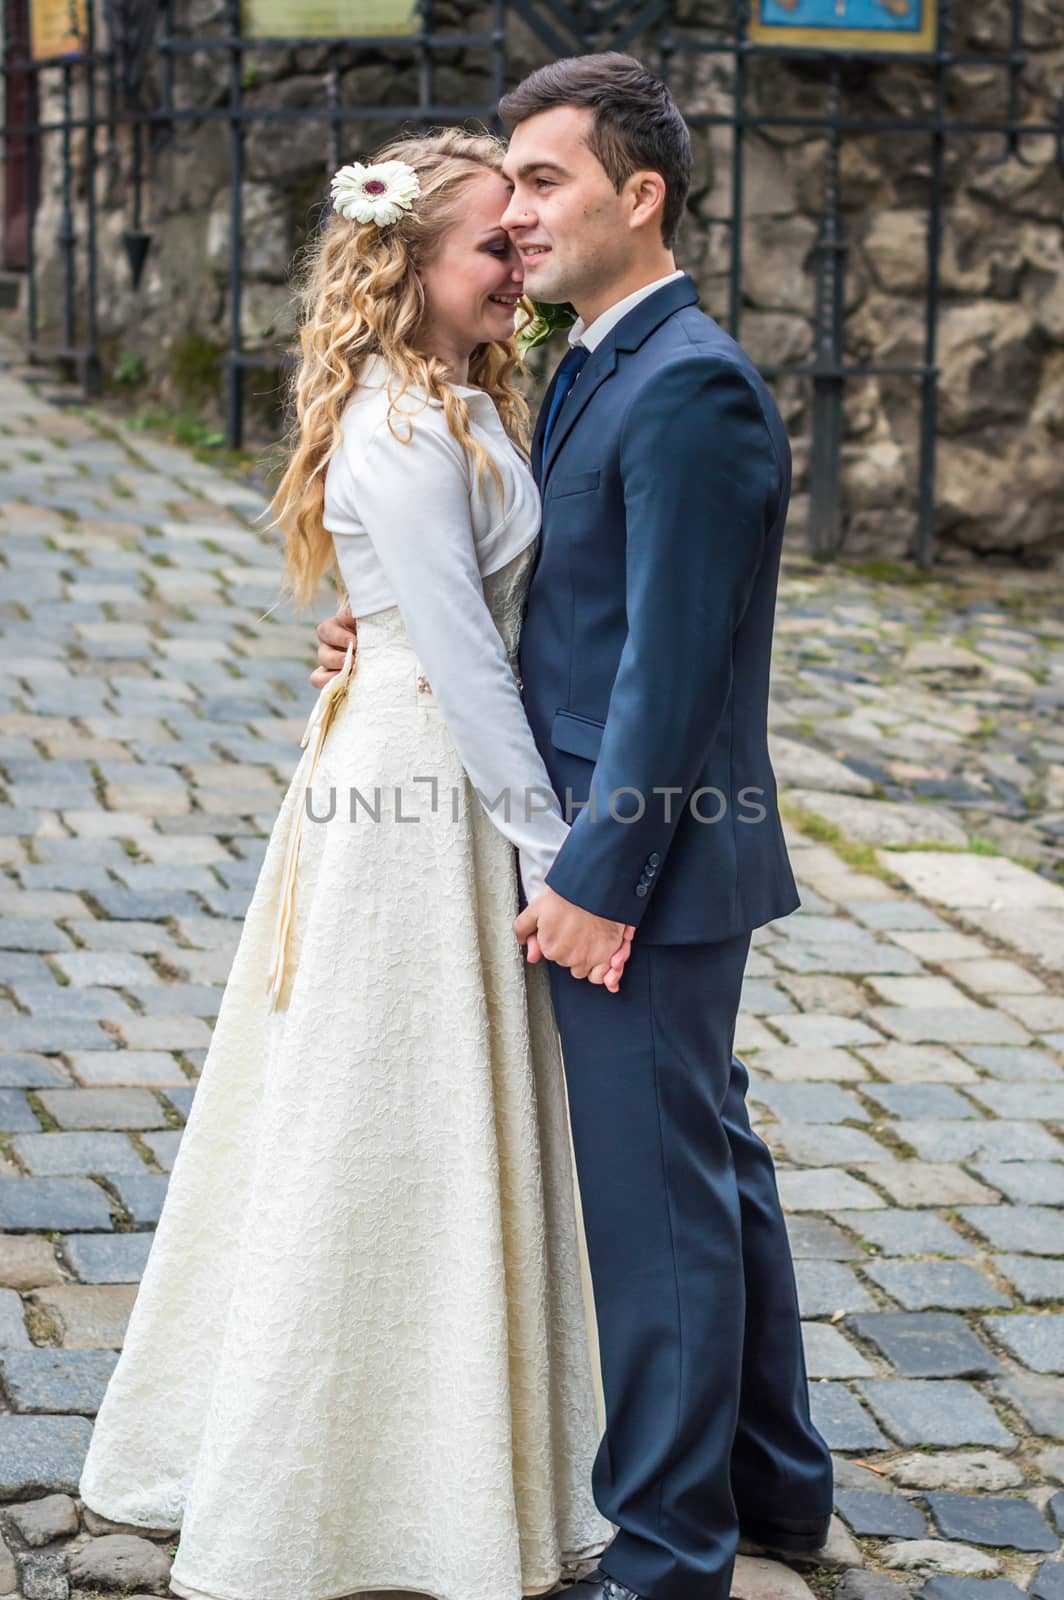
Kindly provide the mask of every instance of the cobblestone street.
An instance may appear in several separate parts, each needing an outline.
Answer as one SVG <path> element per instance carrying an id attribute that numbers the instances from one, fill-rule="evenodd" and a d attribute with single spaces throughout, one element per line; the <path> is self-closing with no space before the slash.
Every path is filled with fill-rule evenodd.
<path id="1" fill-rule="evenodd" d="M 837 1519 L 818 1559 L 785 1564 L 743 1551 L 733 1587 L 740 1600 L 880 1600 L 919 1589 L 933 1600 L 1064 1600 L 1064 580 L 1001 568 L 939 576 L 809 567 L 797 542 L 781 587 L 776 637 L 774 747 L 803 909 L 755 935 L 737 1046 L 751 1069 L 750 1111 L 775 1156 L 797 1269 L 814 1417 L 836 1455 Z M 265 497 L 184 450 L 93 419 L 40 372 L 32 385 L 15 348 L 0 346 L 0 852 L 0 1380 L 0 1593 L 52 1600 L 113 1592 L 164 1594 L 175 1532 L 120 1529 L 80 1507 L 76 1487 L 97 1404 L 115 1362 L 260 861 L 312 705 L 313 623 L 275 605 L 282 570 L 276 539 L 254 524 Z"/>

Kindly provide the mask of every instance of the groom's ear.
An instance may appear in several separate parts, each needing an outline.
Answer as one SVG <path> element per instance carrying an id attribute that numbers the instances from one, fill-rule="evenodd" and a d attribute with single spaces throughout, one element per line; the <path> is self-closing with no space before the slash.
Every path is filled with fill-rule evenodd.
<path id="1" fill-rule="evenodd" d="M 624 184 L 622 193 L 629 206 L 629 226 L 633 228 L 644 228 L 655 224 L 660 227 L 667 191 L 665 179 L 660 173 L 652 169 L 633 172 Z"/>

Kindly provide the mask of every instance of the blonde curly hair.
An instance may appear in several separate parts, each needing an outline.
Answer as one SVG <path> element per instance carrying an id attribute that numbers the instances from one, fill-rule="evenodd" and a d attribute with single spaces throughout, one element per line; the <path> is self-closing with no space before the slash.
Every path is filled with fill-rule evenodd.
<path id="1" fill-rule="evenodd" d="M 442 404 L 449 428 L 471 457 L 480 485 L 485 470 L 492 475 L 501 497 L 505 491 L 497 465 L 471 432 L 466 401 L 453 390 L 444 361 L 414 347 L 427 305 L 419 271 L 432 261 L 448 229 L 461 217 L 463 188 L 485 169 L 500 172 L 506 144 L 492 134 L 445 128 L 392 141 L 371 159 L 405 161 L 417 173 L 421 192 L 412 209 L 387 227 L 353 221 L 334 211 L 299 256 L 295 277 L 302 358 L 287 380 L 287 404 L 295 414 L 282 446 L 288 462 L 266 512 L 285 534 L 285 580 L 298 612 L 313 603 L 323 574 L 331 562 L 339 590 L 345 593 L 330 534 L 323 526 L 325 470 L 341 439 L 340 418 L 368 359 L 379 354 L 389 367 L 389 427 L 399 401 L 414 385 Z M 514 338 L 480 344 L 470 356 L 468 384 L 482 389 L 493 399 L 509 437 L 528 455 L 529 408 L 514 379 L 521 362 Z"/>

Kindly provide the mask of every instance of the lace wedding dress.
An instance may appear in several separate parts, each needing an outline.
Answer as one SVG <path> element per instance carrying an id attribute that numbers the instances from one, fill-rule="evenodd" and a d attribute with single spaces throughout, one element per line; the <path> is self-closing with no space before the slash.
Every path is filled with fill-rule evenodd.
<path id="1" fill-rule="evenodd" d="M 79 1487 L 86 1505 L 116 1522 L 181 1529 L 170 1588 L 188 1600 L 330 1600 L 365 1590 L 408 1589 L 446 1600 L 511 1600 L 551 1589 L 567 1567 L 602 1552 L 616 1530 L 595 1508 L 589 1483 L 600 1431 L 591 1368 L 562 1064 L 544 964 L 528 965 L 511 929 L 518 907 L 514 848 L 478 802 L 397 606 L 359 616 L 358 653 L 309 782 L 314 818 L 303 824 L 280 995 L 273 1006 L 266 991 L 293 828 L 307 783 L 313 745 L 298 764 L 269 841 L 119 1359 L 103 1399 Z M 536 539 L 484 578 L 482 592 L 515 674 L 522 607 Z"/>

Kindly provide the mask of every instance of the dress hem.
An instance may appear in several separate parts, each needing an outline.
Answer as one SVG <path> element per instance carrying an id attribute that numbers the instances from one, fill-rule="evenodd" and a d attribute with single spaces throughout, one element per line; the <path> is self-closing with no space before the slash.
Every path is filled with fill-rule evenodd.
<path id="1" fill-rule="evenodd" d="M 298 1600 L 343 1600 L 368 1592 L 422 1594 L 428 1600 L 460 1600 L 460 1596 L 450 1595 L 439 1589 L 427 1589 L 413 1582 L 387 1583 L 367 1580 L 322 1594 L 310 1596 L 299 1595 Z M 584 1548 L 580 1552 L 565 1553 L 556 1576 L 549 1582 L 526 1587 L 522 1579 L 522 1600 L 551 1593 L 562 1580 L 566 1570 L 601 1556 L 613 1541 L 613 1534 L 609 1539 Z M 249 1595 L 202 1588 L 171 1577 L 167 1580 L 169 1589 L 183 1600 L 253 1600 Z"/>
<path id="2" fill-rule="evenodd" d="M 611 1533 L 610 1537 L 574 1551 L 563 1552 L 559 1569 L 554 1577 L 547 1582 L 526 1584 L 522 1578 L 522 1600 L 530 1600 L 551 1593 L 562 1580 L 566 1571 L 593 1560 L 602 1555 L 612 1543 L 615 1535 Z M 324 1594 L 299 1596 L 297 1600 L 346 1600 L 349 1596 L 371 1591 L 423 1594 L 427 1600 L 461 1600 L 441 1591 L 422 1588 L 414 1583 L 363 1582 Z M 247 1595 L 202 1588 L 169 1577 L 168 1589 L 183 1600 L 253 1600 Z M 180 1534 L 181 1525 L 137 1520 L 127 1516 L 118 1516 L 100 1510 L 80 1493 L 82 1504 L 108 1521 L 172 1536 Z"/>

